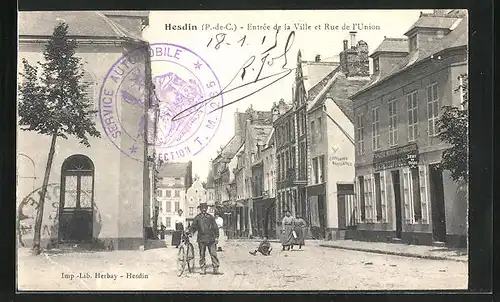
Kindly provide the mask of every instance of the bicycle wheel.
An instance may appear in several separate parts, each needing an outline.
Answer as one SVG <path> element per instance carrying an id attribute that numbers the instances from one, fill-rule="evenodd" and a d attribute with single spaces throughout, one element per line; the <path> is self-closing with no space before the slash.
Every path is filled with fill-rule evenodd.
<path id="1" fill-rule="evenodd" d="M 190 242 L 187 246 L 186 252 L 188 269 L 189 272 L 192 273 L 194 272 L 195 262 L 194 251 L 194 247 Z"/>
<path id="2" fill-rule="evenodd" d="M 180 277 L 184 271 L 185 267 L 187 263 L 187 258 L 186 251 L 184 247 L 185 246 L 180 246 L 178 251 L 177 264 L 177 276 Z"/>

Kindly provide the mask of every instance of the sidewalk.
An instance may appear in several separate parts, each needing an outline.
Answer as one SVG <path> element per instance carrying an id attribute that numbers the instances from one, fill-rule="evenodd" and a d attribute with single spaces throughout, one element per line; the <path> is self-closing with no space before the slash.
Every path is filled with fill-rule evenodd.
<path id="1" fill-rule="evenodd" d="M 347 240 L 339 240 L 335 241 L 324 241 L 319 244 L 322 247 L 341 249 L 375 253 L 408 257 L 421 258 L 439 260 L 449 260 L 463 262 L 467 262 L 468 260 L 467 249 L 452 249 L 444 247 L 440 247 L 420 245 L 413 245 L 393 243 L 377 242 L 370 242 Z"/>

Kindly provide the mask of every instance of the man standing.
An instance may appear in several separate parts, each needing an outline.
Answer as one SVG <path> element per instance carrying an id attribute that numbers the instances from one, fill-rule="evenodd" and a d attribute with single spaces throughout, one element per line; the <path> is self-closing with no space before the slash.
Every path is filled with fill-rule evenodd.
<path id="1" fill-rule="evenodd" d="M 213 273 L 217 275 L 223 274 L 219 272 L 219 261 L 217 257 L 217 253 L 216 248 L 219 236 L 219 230 L 215 220 L 213 216 L 207 213 L 208 206 L 206 203 L 202 203 L 199 205 L 200 213 L 194 218 L 190 228 L 189 227 L 190 233 L 198 232 L 197 236 L 197 240 L 199 248 L 200 256 L 200 262 L 199 260 L 202 275 L 206 275 L 206 269 L 205 252 L 207 248 L 211 257 L 213 268 Z"/>

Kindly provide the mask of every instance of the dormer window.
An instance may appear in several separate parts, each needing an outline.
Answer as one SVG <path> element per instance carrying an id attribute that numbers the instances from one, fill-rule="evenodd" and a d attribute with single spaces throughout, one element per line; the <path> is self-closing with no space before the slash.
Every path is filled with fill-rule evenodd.
<path id="1" fill-rule="evenodd" d="M 409 40 L 409 46 L 410 52 L 417 50 L 418 48 L 417 35 L 412 36 Z"/>
<path id="2" fill-rule="evenodd" d="M 373 68 L 374 72 L 378 72 L 380 67 L 379 66 L 379 59 L 378 57 L 374 59 L 373 60 Z"/>

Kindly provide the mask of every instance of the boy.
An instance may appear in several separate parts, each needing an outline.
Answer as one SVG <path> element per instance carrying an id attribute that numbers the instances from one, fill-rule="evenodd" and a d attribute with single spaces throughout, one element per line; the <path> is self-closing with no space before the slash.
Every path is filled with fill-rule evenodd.
<path id="1" fill-rule="evenodd" d="M 267 237 L 264 237 L 257 250 L 251 251 L 249 253 L 254 256 L 256 256 L 256 253 L 259 252 L 263 255 L 265 256 L 269 256 L 272 250 L 272 249 L 269 242 L 268 241 Z"/>

